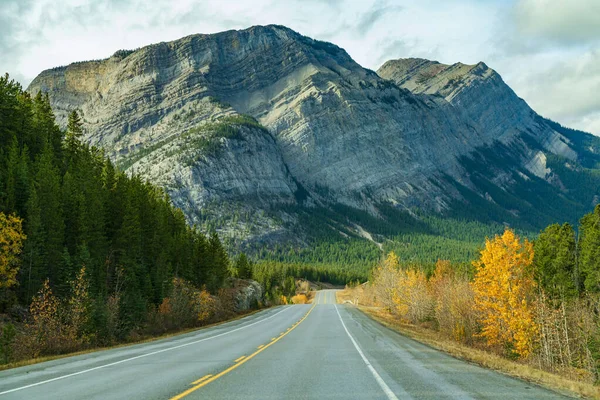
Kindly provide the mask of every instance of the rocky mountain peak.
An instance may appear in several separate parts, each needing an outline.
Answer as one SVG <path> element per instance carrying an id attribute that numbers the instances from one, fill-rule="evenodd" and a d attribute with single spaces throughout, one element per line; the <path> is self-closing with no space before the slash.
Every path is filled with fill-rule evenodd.
<path id="1" fill-rule="evenodd" d="M 344 50 L 333 44 L 312 39 L 283 26 L 270 25 L 210 34 L 191 35 L 171 42 L 150 45 L 134 51 L 118 51 L 108 59 L 78 63 L 42 72 L 27 90 L 48 92 L 53 109 L 64 127 L 67 113 L 75 109 L 82 114 L 88 142 L 103 147 L 121 168 L 141 175 L 166 188 L 175 204 L 183 209 L 190 222 L 206 224 L 217 218 L 226 234 L 242 240 L 276 238 L 296 222 L 297 214 L 279 211 L 280 207 L 326 206 L 339 203 L 378 214 L 377 207 L 384 203 L 406 210 L 414 207 L 443 213 L 458 201 L 466 201 L 462 187 L 487 200 L 491 189 L 482 190 L 464 161 L 481 156 L 481 149 L 502 145 L 502 151 L 512 151 L 509 163 L 489 174 L 492 184 L 504 189 L 515 185 L 513 174 L 546 178 L 554 173 L 546 167 L 546 153 L 577 159 L 572 143 L 546 123 L 502 81 L 501 77 L 483 63 L 446 65 L 435 61 L 413 58 L 388 61 L 375 73 L 358 65 Z"/>

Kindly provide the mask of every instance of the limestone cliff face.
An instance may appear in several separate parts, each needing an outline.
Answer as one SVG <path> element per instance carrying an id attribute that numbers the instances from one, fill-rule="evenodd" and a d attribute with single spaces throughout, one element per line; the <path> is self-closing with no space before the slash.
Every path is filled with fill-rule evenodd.
<path id="1" fill-rule="evenodd" d="M 382 77 L 390 80 L 414 93 L 443 97 L 449 103 L 482 135 L 487 146 L 492 146 L 497 142 L 507 145 L 517 144 L 521 161 L 517 167 L 523 167 L 532 174 L 542 179 L 549 178 L 552 171 L 546 167 L 546 153 L 560 156 L 573 160 L 578 159 L 578 154 L 572 147 L 571 141 L 547 124 L 540 121 L 541 119 L 502 79 L 499 74 L 482 62 L 475 65 L 467 65 L 460 63 L 449 65 L 417 58 L 389 60 L 381 66 L 377 73 Z M 507 179 L 506 174 L 499 173 L 496 177 L 496 183 Z"/>
<path id="2" fill-rule="evenodd" d="M 526 131 L 549 151 L 568 158 L 576 158 L 577 154 L 569 147 L 568 140 L 549 126 L 538 122 L 537 114 L 503 81 L 499 74 L 482 62 L 475 65 L 467 65 L 460 63 L 449 65 L 417 58 L 389 60 L 377 71 L 380 76 L 391 80 L 414 93 L 419 93 L 441 96 L 473 123 L 477 124 L 477 130 L 483 134 L 487 143 L 497 140 L 507 144 Z"/>
<path id="3" fill-rule="evenodd" d="M 30 85 L 29 92 L 47 91 L 58 120 L 64 127 L 67 113 L 77 108 L 82 114 L 88 143 L 102 147 L 124 169 L 137 173 L 166 188 L 176 205 L 182 208 L 191 222 L 205 224 L 217 221 L 228 235 L 246 240 L 262 236 L 265 241 L 287 236 L 282 226 L 295 223 L 293 213 L 273 213 L 268 210 L 289 206 L 342 203 L 376 212 L 377 203 L 388 202 L 403 208 L 416 207 L 443 212 L 461 195 L 452 182 L 460 182 L 487 199 L 472 181 L 464 162 L 482 148 L 499 143 L 519 149 L 508 170 L 537 176 L 548 175 L 545 152 L 577 159 L 569 140 L 548 126 L 485 64 L 448 66 L 420 59 L 397 60 L 386 63 L 377 74 L 356 64 L 344 50 L 332 44 L 313 40 L 282 26 L 259 26 L 211 35 L 193 35 L 172 42 L 155 44 L 133 51 L 120 51 L 106 60 L 79 63 L 42 72 Z M 512 185 L 506 172 L 495 182 L 500 186 Z"/>

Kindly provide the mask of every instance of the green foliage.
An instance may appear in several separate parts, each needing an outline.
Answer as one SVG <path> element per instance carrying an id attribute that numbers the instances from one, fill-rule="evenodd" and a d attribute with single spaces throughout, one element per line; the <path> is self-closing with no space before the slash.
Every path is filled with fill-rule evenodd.
<path id="1" fill-rule="evenodd" d="M 576 242 L 574 229 L 570 224 L 566 223 L 562 225 L 557 224 L 553 224 L 547 227 L 539 236 L 535 242 L 534 249 L 534 265 L 537 281 L 549 297 L 557 299 L 575 297 L 578 293 L 578 289 L 576 269 Z"/>
<path id="2" fill-rule="evenodd" d="M 383 253 L 395 252 L 405 264 L 417 264 L 428 273 L 432 272 L 438 259 L 450 260 L 463 273 L 469 275 L 473 273 L 471 261 L 477 257 L 485 238 L 504 232 L 505 227 L 501 224 L 475 221 L 459 218 L 442 217 L 422 214 L 417 211 L 410 213 L 396 208 L 389 204 L 378 204 L 378 218 L 364 211 L 343 205 L 336 205 L 329 208 L 297 208 L 284 210 L 299 216 L 298 225 L 305 229 L 304 234 L 309 240 L 308 245 L 303 246 L 292 243 L 280 244 L 256 251 L 259 259 L 272 261 L 287 266 L 305 267 L 309 272 L 314 270 L 316 279 L 338 284 L 343 284 L 355 280 L 366 281 L 372 267 L 378 263 Z M 361 237 L 357 232 L 358 226 L 370 233 L 373 241 Z"/>
<path id="3" fill-rule="evenodd" d="M 210 103 L 215 105 L 222 109 L 225 109 L 232 108 L 232 107 L 229 103 L 221 101 L 221 100 L 216 97 L 210 96 L 209 95 L 208 99 Z"/>
<path id="4" fill-rule="evenodd" d="M 243 279 L 252 279 L 252 266 L 245 253 L 241 253 L 238 257 L 236 261 L 235 268 L 238 278 Z"/>
<path id="5" fill-rule="evenodd" d="M 114 334 L 123 339 L 145 324 L 150 311 L 160 304 L 168 292 L 175 276 L 217 293 L 229 272 L 229 258 L 216 234 L 209 238 L 187 224 L 181 211 L 173 207 L 165 193 L 136 176 L 131 177 L 117 170 L 101 151 L 82 142 L 83 132 L 80 116 L 75 112 L 70 114 L 66 137 L 55 124 L 48 97 L 38 94 L 33 99 L 15 82 L 6 77 L 0 78 L 0 212 L 17 215 L 24 219 L 24 230 L 26 235 L 17 285 L 10 289 L 21 304 L 29 304 L 47 278 L 52 292 L 60 299 L 67 299 L 73 290 L 71 282 L 78 282 L 78 293 L 86 293 L 86 299 L 78 298 L 72 303 L 85 304 L 85 316 L 78 317 L 78 334 L 95 338 L 97 344 L 110 342 Z M 85 286 L 82 275 L 77 273 L 85 266 Z"/>
<path id="6" fill-rule="evenodd" d="M 112 57 L 117 57 L 115 58 L 123 59 L 125 58 L 136 51 L 138 49 L 133 50 L 129 50 L 121 49 L 122 50 L 117 50 L 113 55 Z"/>
<path id="7" fill-rule="evenodd" d="M 578 271 L 580 275 L 580 279 L 585 290 L 591 293 L 600 293 L 600 205 L 598 205 L 593 212 L 586 215 L 581 219 L 580 228 L 581 235 L 579 245 L 579 260 Z"/>
<path id="8" fill-rule="evenodd" d="M 17 333 L 15 327 L 12 323 L 8 323 L 3 326 L 0 335 L 0 364 L 4 363 L 8 363 L 12 361 L 12 344 L 14 340 Z"/>
<path id="9" fill-rule="evenodd" d="M 600 188 L 600 174 L 596 171 L 584 168 L 576 163 L 557 156 L 548 155 L 547 164 L 567 190 L 559 188 L 532 174 L 525 169 L 516 172 L 513 167 L 521 163 L 521 156 L 526 155 L 528 150 L 517 143 L 508 146 L 498 142 L 491 146 L 483 147 L 468 157 L 462 157 L 461 162 L 466 170 L 471 171 L 470 179 L 476 187 L 477 193 L 447 177 L 447 181 L 453 185 L 463 197 L 464 201 L 456 201 L 450 205 L 451 211 L 447 214 L 452 217 L 475 218 L 481 222 L 506 223 L 515 228 L 530 231 L 536 231 L 540 228 L 556 222 L 567 222 L 575 224 L 579 216 L 589 211 L 594 195 Z M 506 188 L 502 188 L 490 178 L 503 175 L 512 181 Z M 540 147 L 524 132 L 520 138 L 532 148 Z M 479 193 L 485 193 L 492 201 L 485 200 Z"/>

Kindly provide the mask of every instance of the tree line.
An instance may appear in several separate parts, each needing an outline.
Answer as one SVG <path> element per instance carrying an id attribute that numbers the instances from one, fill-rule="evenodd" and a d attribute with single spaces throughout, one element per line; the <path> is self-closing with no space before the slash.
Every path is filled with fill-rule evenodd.
<path id="1" fill-rule="evenodd" d="M 26 317 L 24 307 L 50 293 L 64 305 L 73 295 L 78 279 L 89 297 L 89 315 L 82 330 L 98 345 L 126 339 L 147 324 L 149 316 L 172 293 L 175 277 L 214 296 L 230 273 L 231 261 L 215 232 L 207 236 L 187 224 L 182 212 L 172 206 L 167 195 L 162 190 L 135 176 L 129 176 L 117 169 L 101 150 L 82 142 L 83 131 L 81 118 L 75 110 L 69 116 L 65 132 L 57 126 L 47 95 L 31 95 L 6 74 L 0 80 L 0 241 L 4 241 L 0 258 L 0 313 L 8 313 L 18 320 Z"/>

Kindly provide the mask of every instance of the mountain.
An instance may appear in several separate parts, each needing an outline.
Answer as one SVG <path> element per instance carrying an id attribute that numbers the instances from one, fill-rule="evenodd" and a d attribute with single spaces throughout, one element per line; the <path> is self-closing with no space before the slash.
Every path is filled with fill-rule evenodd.
<path id="1" fill-rule="evenodd" d="M 505 84 L 500 75 L 482 62 L 475 65 L 467 65 L 460 63 L 449 65 L 417 58 L 389 60 L 377 70 L 379 75 L 414 93 L 442 97 L 456 108 L 475 129 L 485 135 L 487 140 L 484 146 L 475 146 L 468 157 L 459 159 L 466 173 L 459 181 L 477 193 L 512 213 L 529 221 L 536 228 L 543 220 L 547 223 L 557 220 L 573 220 L 598 202 L 598 167 L 600 159 L 600 140 L 593 135 L 565 128 L 537 114 Z"/>
<path id="2" fill-rule="evenodd" d="M 77 63 L 44 71 L 31 83 L 28 92 L 47 92 L 58 121 L 64 126 L 70 110 L 81 111 L 88 143 L 102 147 L 121 168 L 165 187 L 175 205 L 182 208 L 189 222 L 208 228 L 216 227 L 238 248 L 264 242 L 273 246 L 288 242 L 305 245 L 316 235 L 339 238 L 364 237 L 374 241 L 387 234 L 420 229 L 433 233 L 431 226 L 422 228 L 422 215 L 475 220 L 536 230 L 552 221 L 574 220 L 598 202 L 600 141 L 591 134 L 570 130 L 539 116 L 502 81 L 502 77 L 482 63 L 472 66 L 462 64 L 446 65 L 422 59 L 389 60 L 376 73 L 357 64 L 344 50 L 333 44 L 314 40 L 282 26 L 271 25 L 207 35 L 200 34 L 131 51 L 120 50 L 108 59 Z"/>

